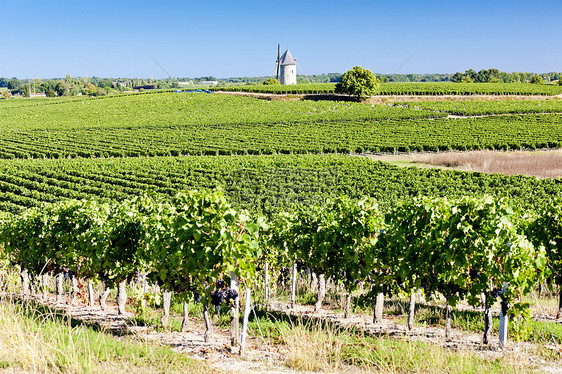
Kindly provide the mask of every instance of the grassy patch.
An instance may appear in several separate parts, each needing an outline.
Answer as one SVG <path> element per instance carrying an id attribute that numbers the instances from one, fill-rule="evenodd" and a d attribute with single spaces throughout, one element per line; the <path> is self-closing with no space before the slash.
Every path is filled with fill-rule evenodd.
<path id="1" fill-rule="evenodd" d="M 75 323 L 64 315 L 46 311 L 33 305 L 22 305 L 4 301 L 0 306 L 0 367 L 27 370 L 36 372 L 107 373 L 142 372 L 205 373 L 214 371 L 183 355 L 174 352 L 169 348 L 141 342 L 133 342 L 128 339 L 116 337 L 83 325 Z"/>
<path id="2" fill-rule="evenodd" d="M 288 366 L 300 371 L 355 371 L 359 370 L 368 372 L 399 373 L 413 372 L 424 373 L 512 373 L 531 372 L 532 368 L 518 363 L 507 356 L 494 360 L 484 359 L 469 351 L 454 352 L 431 344 L 364 335 L 355 331 L 337 328 L 332 325 L 315 322 L 306 322 L 296 319 L 286 319 L 272 320 L 270 316 L 251 321 L 250 328 L 257 331 L 258 325 L 264 336 L 271 343 L 283 345 L 289 350 L 285 361 Z"/>

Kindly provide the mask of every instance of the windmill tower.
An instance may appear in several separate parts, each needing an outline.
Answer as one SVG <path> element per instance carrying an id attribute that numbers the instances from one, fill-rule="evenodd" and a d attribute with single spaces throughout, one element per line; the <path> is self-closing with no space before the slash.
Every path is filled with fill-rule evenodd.
<path id="1" fill-rule="evenodd" d="M 296 68 L 297 66 L 295 57 L 293 58 L 289 50 L 286 50 L 284 54 L 280 58 L 278 53 L 277 69 L 277 74 L 279 78 L 282 85 L 295 84 L 297 83 L 297 75 Z"/>

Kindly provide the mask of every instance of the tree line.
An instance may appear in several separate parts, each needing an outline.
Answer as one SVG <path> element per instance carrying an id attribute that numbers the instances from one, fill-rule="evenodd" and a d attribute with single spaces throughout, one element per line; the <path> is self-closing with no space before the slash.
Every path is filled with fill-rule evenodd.
<path id="1" fill-rule="evenodd" d="M 451 77 L 451 81 L 457 83 L 470 83 L 474 82 L 481 83 L 533 83 L 542 84 L 543 82 L 558 81 L 562 73 L 558 72 L 543 73 L 541 74 L 525 72 L 515 72 L 509 73 L 500 71 L 494 68 L 484 69 L 477 72 L 472 69 L 467 69 L 464 73 L 458 72 Z"/>

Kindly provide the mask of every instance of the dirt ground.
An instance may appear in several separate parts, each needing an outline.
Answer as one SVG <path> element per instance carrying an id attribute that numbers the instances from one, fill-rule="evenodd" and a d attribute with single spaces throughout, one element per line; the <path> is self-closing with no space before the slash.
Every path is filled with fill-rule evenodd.
<path id="1" fill-rule="evenodd" d="M 35 296 L 30 298 L 55 310 L 63 311 L 75 319 L 111 331 L 121 339 L 126 338 L 155 342 L 169 345 L 175 350 L 186 354 L 195 359 L 203 361 L 220 371 L 227 373 L 294 373 L 294 370 L 283 365 L 287 353 L 283 345 L 273 345 L 251 332 L 248 337 L 247 353 L 245 357 L 239 356 L 237 347 L 230 347 L 230 334 L 228 330 L 215 327 L 212 342 L 206 343 L 203 338 L 204 326 L 200 318 L 190 317 L 188 332 L 184 333 L 157 330 L 152 327 L 131 326 L 129 320 L 134 316 L 130 313 L 124 316 L 118 316 L 115 305 L 109 304 L 109 311 L 105 312 L 97 305 L 91 308 L 76 299 L 71 306 L 66 300 L 57 303 L 54 296 Z M 536 351 L 541 348 L 534 344 L 510 342 L 507 349 L 501 350 L 497 348 L 499 343 L 497 338 L 493 337 L 491 344 L 488 348 L 481 345 L 481 334 L 468 333 L 453 329 L 451 339 L 444 339 L 444 327 L 418 326 L 408 332 L 404 324 L 398 322 L 394 316 L 385 315 L 383 325 L 375 325 L 370 315 L 356 314 L 346 319 L 343 314 L 324 307 L 315 314 L 312 305 L 296 305 L 294 309 L 288 308 L 287 303 L 272 300 L 269 310 L 274 313 L 300 317 L 305 320 L 314 320 L 331 321 L 336 326 L 346 328 L 353 327 L 373 335 L 399 339 L 406 339 L 440 345 L 448 349 L 468 351 L 481 357 L 494 359 L 506 356 L 513 360 L 538 366 L 543 373 L 562 373 L 562 362 L 548 362 L 536 355 Z M 550 345 L 545 348 L 562 354 L 562 347 Z"/>

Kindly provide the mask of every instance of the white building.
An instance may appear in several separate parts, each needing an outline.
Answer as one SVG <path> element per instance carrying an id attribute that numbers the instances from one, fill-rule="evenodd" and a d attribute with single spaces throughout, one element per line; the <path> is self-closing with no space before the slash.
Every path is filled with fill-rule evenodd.
<path id="1" fill-rule="evenodd" d="M 284 54 L 281 57 L 279 62 L 280 68 L 280 84 L 285 85 L 296 84 L 297 82 L 296 63 L 296 59 L 292 57 L 292 56 L 289 50 L 286 50 Z"/>

